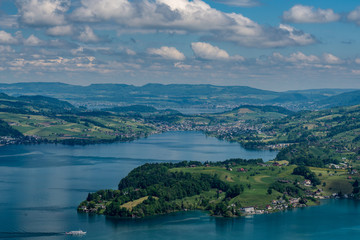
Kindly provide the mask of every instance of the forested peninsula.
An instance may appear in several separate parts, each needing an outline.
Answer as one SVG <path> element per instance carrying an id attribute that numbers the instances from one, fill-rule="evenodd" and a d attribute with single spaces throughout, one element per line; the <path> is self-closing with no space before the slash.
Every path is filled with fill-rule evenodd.
<path id="1" fill-rule="evenodd" d="M 277 162 L 273 161 L 264 163 L 261 159 L 246 160 L 242 159 L 231 159 L 221 162 L 198 162 L 162 163 L 145 164 L 132 170 L 128 175 L 120 181 L 117 190 L 100 190 L 94 193 L 89 193 L 86 200 L 80 203 L 77 211 L 115 217 L 130 218 L 139 218 L 156 215 L 166 214 L 179 211 L 204 210 L 215 216 L 233 217 L 251 214 L 259 214 L 270 213 L 298 207 L 304 207 L 318 204 L 319 199 L 344 197 L 349 198 L 359 198 L 358 174 L 349 166 L 340 169 L 308 167 L 304 166 L 288 165 L 287 161 Z"/>

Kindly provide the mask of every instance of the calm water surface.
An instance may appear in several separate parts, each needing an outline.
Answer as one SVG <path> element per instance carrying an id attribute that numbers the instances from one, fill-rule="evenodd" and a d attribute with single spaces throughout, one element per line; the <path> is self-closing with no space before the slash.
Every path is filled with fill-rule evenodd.
<path id="1" fill-rule="evenodd" d="M 76 213 L 76 208 L 79 202 L 85 199 L 88 193 L 105 188 L 116 188 L 119 180 L 135 167 L 148 162 L 193 160 L 204 161 L 217 161 L 232 158 L 262 158 L 266 160 L 273 159 L 277 152 L 263 151 L 247 151 L 235 143 L 230 143 L 207 137 L 198 132 L 172 132 L 127 143 L 81 146 L 45 145 L 25 145 L 0 147 L 0 239 L 76 239 L 80 238 L 62 235 L 66 231 L 81 229 L 89 233 L 81 239 L 204 239 L 321 239 L 356 238 L 360 232 L 359 202 L 342 200 L 324 202 L 321 206 L 295 210 L 277 214 L 257 216 L 250 218 L 227 219 L 211 217 L 202 212 L 189 212 L 137 220 L 122 220 Z"/>

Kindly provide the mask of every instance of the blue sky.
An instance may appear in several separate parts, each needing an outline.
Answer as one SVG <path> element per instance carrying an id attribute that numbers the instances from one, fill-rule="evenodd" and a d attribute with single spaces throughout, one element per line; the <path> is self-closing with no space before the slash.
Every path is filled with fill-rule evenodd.
<path id="1" fill-rule="evenodd" d="M 73 84 L 86 85 L 94 83 L 123 83 L 137 85 L 152 83 L 170 84 L 175 83 L 228 85 L 242 85 L 280 91 L 295 89 L 328 88 L 360 88 L 360 2 L 353 0 L 344 1 L 332 0 L 302 1 L 288 0 L 106 0 L 0 0 L 0 82 L 6 83 L 39 81 L 46 82 L 63 82 Z"/>

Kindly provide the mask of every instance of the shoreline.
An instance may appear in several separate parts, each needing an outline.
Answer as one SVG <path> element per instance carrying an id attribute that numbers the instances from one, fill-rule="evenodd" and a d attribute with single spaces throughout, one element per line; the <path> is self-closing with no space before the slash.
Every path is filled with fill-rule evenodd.
<path id="1" fill-rule="evenodd" d="M 257 209 L 263 211 L 263 212 L 244 213 L 244 214 L 228 216 L 213 214 L 208 210 L 204 209 L 185 209 L 171 212 L 167 213 L 153 215 L 149 216 L 139 217 L 134 216 L 130 217 L 111 216 L 104 214 L 90 211 L 86 212 L 79 209 L 77 210 L 79 214 L 102 215 L 107 218 L 121 220 L 147 219 L 160 217 L 165 216 L 169 216 L 172 214 L 192 212 L 202 212 L 212 217 L 217 218 L 235 218 L 250 217 L 260 215 L 265 215 L 274 214 L 282 212 L 286 212 L 291 210 L 304 208 L 315 207 L 320 206 L 324 201 L 333 200 L 349 200 L 358 201 L 359 199 L 352 197 L 340 197 L 324 196 L 324 198 L 317 198 L 318 201 L 311 205 L 305 205 L 294 207 L 290 207 L 282 209 L 277 209 L 272 211 Z"/>

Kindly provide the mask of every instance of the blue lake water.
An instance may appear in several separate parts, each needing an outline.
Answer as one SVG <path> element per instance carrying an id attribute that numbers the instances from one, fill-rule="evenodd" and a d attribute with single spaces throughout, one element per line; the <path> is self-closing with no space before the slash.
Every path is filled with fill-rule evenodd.
<path id="1" fill-rule="evenodd" d="M 0 239 L 78 239 L 75 237 L 62 235 L 66 231 L 83 229 L 89 233 L 81 239 L 197 239 L 201 238 L 214 239 L 321 239 L 356 238 L 360 232 L 359 203 L 351 200 L 324 201 L 321 206 L 294 210 L 276 214 L 256 216 L 249 218 L 228 219 L 211 217 L 203 212 L 188 212 L 144 219 L 129 220 L 107 218 L 103 216 L 92 216 L 76 213 L 76 206 L 87 197 L 87 193 L 106 188 L 115 188 L 121 178 L 134 168 L 148 162 L 193 160 L 204 161 L 218 161 L 230 158 L 261 158 L 268 160 L 275 158 L 276 152 L 266 151 L 251 151 L 243 149 L 237 144 L 218 140 L 196 132 L 172 132 L 159 135 L 155 135 L 129 143 L 118 143 L 98 145 L 78 146 L 50 145 L 17 145 L 0 147 Z"/>

